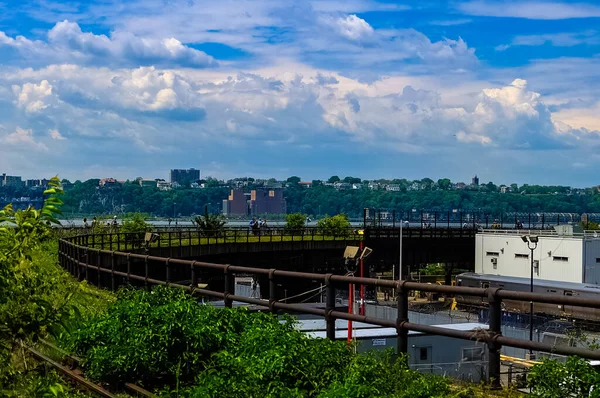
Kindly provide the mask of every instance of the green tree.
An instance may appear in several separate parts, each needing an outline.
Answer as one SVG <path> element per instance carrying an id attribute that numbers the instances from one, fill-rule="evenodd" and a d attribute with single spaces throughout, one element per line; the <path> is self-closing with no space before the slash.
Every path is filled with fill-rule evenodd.
<path id="1" fill-rule="evenodd" d="M 348 218 L 346 214 L 339 214 L 332 217 L 327 216 L 317 222 L 317 227 L 322 234 L 329 236 L 345 236 L 349 234 L 351 225 Z"/>
<path id="2" fill-rule="evenodd" d="M 148 216 L 142 213 L 132 213 L 134 214 L 127 215 L 124 219 L 121 227 L 119 232 L 130 233 L 143 233 L 152 231 L 152 226 L 147 222 Z"/>
<path id="3" fill-rule="evenodd" d="M 296 233 L 304 228 L 306 221 L 306 216 L 301 213 L 294 213 L 286 215 L 286 221 L 285 230 L 291 232 Z"/>
<path id="4" fill-rule="evenodd" d="M 288 178 L 287 179 L 286 181 L 292 186 L 297 186 L 300 181 L 301 181 L 300 177 L 296 176 L 292 176 Z"/>
<path id="5" fill-rule="evenodd" d="M 335 183 L 340 181 L 340 180 L 339 176 L 335 175 L 333 176 L 332 176 L 326 181 L 329 183 Z"/>
<path id="6" fill-rule="evenodd" d="M 440 189 L 445 191 L 450 189 L 452 185 L 452 183 L 450 179 L 446 178 L 442 179 L 438 179 L 437 184 L 439 188 Z"/>

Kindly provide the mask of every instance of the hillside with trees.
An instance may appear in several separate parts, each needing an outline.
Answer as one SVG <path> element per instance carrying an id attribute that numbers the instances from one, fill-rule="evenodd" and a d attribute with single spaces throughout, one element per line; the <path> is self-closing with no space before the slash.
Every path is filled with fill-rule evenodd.
<path id="1" fill-rule="evenodd" d="M 134 212 L 142 212 L 157 217 L 187 217 L 204 214 L 205 207 L 213 214 L 221 211 L 223 199 L 226 199 L 231 189 L 241 189 L 245 192 L 255 189 L 283 189 L 288 213 L 298 212 L 312 216 L 334 215 L 344 213 L 351 217 L 362 217 L 362 208 L 383 209 L 402 211 L 417 209 L 433 210 L 483 211 L 493 214 L 512 212 L 535 212 L 600 213 L 600 196 L 596 188 L 579 189 L 563 186 L 516 185 L 498 186 L 491 182 L 479 185 L 468 185 L 444 179 L 434 180 L 427 178 L 411 181 L 403 179 L 363 181 L 359 178 L 333 176 L 326 181 L 314 180 L 308 183 L 301 183 L 300 177 L 293 176 L 284 181 L 241 178 L 225 181 L 209 178 L 194 184 L 195 188 L 183 187 L 176 189 L 162 190 L 154 186 L 143 186 L 136 180 L 119 183 L 112 186 L 100 186 L 98 179 L 72 182 L 64 180 L 64 216 L 112 214 L 119 215 Z M 0 188 L 0 201 L 7 203 L 23 198 L 31 200 L 39 200 L 43 191 L 39 186 L 34 188 L 6 186 Z"/>

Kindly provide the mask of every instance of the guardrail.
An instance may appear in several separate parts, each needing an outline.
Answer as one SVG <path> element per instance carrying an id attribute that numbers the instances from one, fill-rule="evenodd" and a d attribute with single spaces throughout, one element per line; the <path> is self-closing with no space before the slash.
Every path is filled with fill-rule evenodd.
<path id="1" fill-rule="evenodd" d="M 228 228 L 216 230 L 203 230 L 196 228 L 171 228 L 165 227 L 153 228 L 148 231 L 157 234 L 156 240 L 150 243 L 145 243 L 145 232 L 120 232 L 118 227 L 112 227 L 101 233 L 89 233 L 65 238 L 87 247 L 112 250 L 134 250 L 146 248 L 177 247 L 186 246 L 243 243 L 264 243 L 310 241 L 355 241 L 362 240 L 364 236 L 364 230 L 356 228 L 348 228 L 330 232 L 324 231 L 317 228 L 304 228 L 291 230 L 283 228 L 269 228 L 253 232 L 250 228 Z"/>
<path id="2" fill-rule="evenodd" d="M 482 229 L 477 231 L 477 233 L 489 234 L 496 235 L 534 235 L 548 237 L 561 237 L 584 238 L 596 238 L 600 237 L 600 231 L 594 230 L 585 230 L 581 232 L 574 232 L 569 234 L 563 233 L 559 233 L 555 230 L 526 229 Z"/>
<path id="3" fill-rule="evenodd" d="M 408 353 L 408 332 L 413 331 L 468 340 L 484 341 L 488 346 L 489 375 L 495 388 L 499 386 L 500 374 L 500 350 L 503 345 L 563 355 L 576 355 L 584 358 L 600 360 L 600 352 L 574 347 L 559 347 L 532 341 L 506 337 L 501 334 L 502 300 L 511 300 L 586 307 L 600 309 L 600 299 L 593 299 L 511 291 L 500 288 L 478 288 L 425 284 L 401 280 L 395 281 L 338 275 L 297 272 L 201 262 L 131 253 L 86 246 L 78 236 L 59 240 L 59 263 L 74 276 L 90 280 L 90 273 L 95 273 L 99 286 L 102 274 L 110 276 L 111 288 L 115 290 L 117 278 L 128 283 L 134 281 L 143 282 L 144 286 L 165 285 L 184 289 L 190 293 L 224 300 L 226 307 L 231 307 L 233 300 L 268 308 L 273 313 L 282 310 L 318 315 L 325 317 L 327 338 L 335 339 L 335 319 L 342 319 L 367 323 L 380 326 L 396 328 L 398 336 L 398 353 Z M 410 291 L 441 293 L 452 296 L 459 295 L 486 298 L 490 309 L 489 329 L 472 332 L 453 330 L 413 323 L 408 320 L 409 296 Z M 397 320 L 387 320 L 336 311 L 336 289 L 350 285 L 394 288 L 397 295 Z M 280 302 L 277 297 L 277 281 L 282 279 L 291 280 L 308 280 L 324 284 L 326 295 L 326 309 L 321 309 L 298 304 Z M 234 295 L 234 282 L 235 274 L 266 276 L 269 280 L 269 299 L 265 300 Z M 198 288 L 198 275 L 200 270 L 216 270 L 224 274 L 223 292 Z M 149 263 L 164 264 L 164 279 L 149 278 Z M 171 273 L 175 268 L 186 273 L 190 283 L 185 285 L 171 281 Z M 132 273 L 132 262 L 136 260 L 143 262 L 144 272 L 140 274 Z"/>
<path id="4" fill-rule="evenodd" d="M 316 227 L 306 227 L 292 230 L 282 227 L 270 227 L 256 231 L 246 227 L 230 227 L 217 230 L 202 230 L 196 227 L 153 227 L 147 231 L 158 234 L 158 239 L 147 247 L 170 247 L 213 244 L 279 242 L 314 241 L 357 241 L 367 239 L 399 239 L 400 227 L 367 227 L 366 229 L 354 227 L 347 228 L 336 231 L 324 231 Z M 144 247 L 144 233 L 133 233 L 121 232 L 121 227 L 107 227 L 95 230 L 90 228 L 73 230 L 73 238 L 77 239 L 78 244 L 102 249 L 117 250 L 129 250 L 140 249 Z M 411 227 L 402 229 L 402 238 L 473 238 L 478 231 L 469 227 L 463 228 L 444 227 L 430 228 Z"/>

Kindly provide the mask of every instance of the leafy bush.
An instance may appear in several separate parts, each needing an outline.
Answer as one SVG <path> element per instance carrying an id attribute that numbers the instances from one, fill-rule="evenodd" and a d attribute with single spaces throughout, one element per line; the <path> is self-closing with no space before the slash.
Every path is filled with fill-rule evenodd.
<path id="1" fill-rule="evenodd" d="M 163 396 L 194 397 L 329 397 L 435 397 L 442 396 L 449 391 L 449 381 L 443 378 L 418 374 L 408 369 L 405 360 L 395 361 L 390 353 L 383 356 L 355 354 L 345 342 L 310 338 L 294 328 L 293 321 L 281 322 L 277 317 L 264 313 L 251 313 L 244 309 L 221 309 L 199 304 L 191 297 L 180 291 L 164 287 L 157 287 L 150 292 L 143 290 L 125 290 L 120 292 L 119 300 L 111 306 L 107 312 L 89 320 L 74 336 L 70 347 L 84 358 L 83 366 L 92 378 L 112 383 L 127 382 L 140 383 L 148 388 L 162 388 Z"/>
<path id="2" fill-rule="evenodd" d="M 207 237 L 212 237 L 221 236 L 226 222 L 222 214 L 209 214 L 207 206 L 205 209 L 205 215 L 196 217 L 192 220 L 199 230 Z"/>
<path id="3" fill-rule="evenodd" d="M 578 357 L 569 357 L 565 364 L 554 360 L 545 360 L 541 363 L 533 366 L 529 378 L 529 384 L 532 388 L 532 395 L 542 397 L 560 398 L 565 397 L 587 397 L 596 398 L 600 397 L 600 374 L 585 360 Z"/>
<path id="4" fill-rule="evenodd" d="M 292 233 L 298 233 L 304 229 L 306 221 L 306 216 L 301 213 L 294 213 L 286 215 L 286 220 L 285 231 Z"/>
<path id="5" fill-rule="evenodd" d="M 123 219 L 122 225 L 119 232 L 130 233 L 137 233 L 142 234 L 146 232 L 151 232 L 152 228 L 151 224 L 147 223 L 148 216 L 142 213 L 132 213 Z"/>
<path id="6" fill-rule="evenodd" d="M 232 343 L 236 341 L 235 335 L 253 322 L 243 311 L 219 310 L 211 306 L 201 306 L 190 296 L 180 290 L 158 287 L 149 292 L 144 290 L 124 290 L 119 293 L 119 300 L 109 307 L 108 311 L 87 321 L 80 330 L 75 333 L 69 345 L 72 350 L 85 358 L 84 365 L 91 377 L 108 382 L 139 381 L 146 385 L 177 382 L 190 382 L 203 367 L 210 354 L 221 349 L 226 342 Z"/>
<path id="7" fill-rule="evenodd" d="M 0 211 L 0 272 L 0 338 L 5 347 L 20 339 L 35 338 L 50 324 L 60 319 L 64 312 L 64 303 L 68 300 L 68 296 L 59 301 L 54 295 L 56 279 L 42 277 L 44 270 L 39 262 L 32 262 L 34 254 L 41 249 L 44 242 L 52 236 L 50 226 L 58 223 L 55 216 L 59 213 L 62 201 L 54 195 L 62 194 L 58 178 L 54 177 L 50 182 L 50 188 L 44 192 L 45 200 L 41 210 L 37 210 L 32 207 L 22 210 L 14 211 L 10 204 Z"/>
<path id="8" fill-rule="evenodd" d="M 346 214 L 339 214 L 332 217 L 327 216 L 317 222 L 317 227 L 322 234 L 329 236 L 336 236 L 336 237 L 349 235 L 351 225 L 348 218 Z"/>
<path id="9" fill-rule="evenodd" d="M 5 389 L 0 392 L 0 396 L 41 396 L 54 390 L 61 393 L 56 385 L 48 385 L 47 391 L 37 394 L 46 382 L 28 371 L 27 360 L 24 354 L 23 346 L 50 332 L 58 335 L 65 332 L 70 321 L 80 314 L 89 314 L 101 309 L 100 300 L 91 299 L 88 295 L 89 287 L 86 283 L 79 284 L 57 265 L 57 244 L 51 225 L 58 224 L 56 217 L 63 202 L 58 197 L 62 192 L 59 180 L 56 176 L 49 182 L 49 188 L 44 192 L 45 198 L 41 211 L 31 207 L 16 211 L 9 205 L 0 211 L 0 364 L 0 386 Z M 35 394 L 24 393 L 24 391 L 35 391 Z"/>

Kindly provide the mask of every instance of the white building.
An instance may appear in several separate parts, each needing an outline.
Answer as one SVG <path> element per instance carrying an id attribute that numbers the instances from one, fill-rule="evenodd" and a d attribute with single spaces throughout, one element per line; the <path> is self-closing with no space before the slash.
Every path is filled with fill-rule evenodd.
<path id="1" fill-rule="evenodd" d="M 486 230 L 476 235 L 475 272 L 479 274 L 491 274 L 526 278 L 530 277 L 531 267 L 530 250 L 526 242 L 522 241 L 522 235 L 537 235 L 539 240 L 537 247 L 533 252 L 534 270 L 534 279 L 539 279 L 578 283 L 600 284 L 600 233 L 592 231 L 583 231 L 568 225 L 556 227 L 552 230 L 537 231 L 493 230 Z"/>

